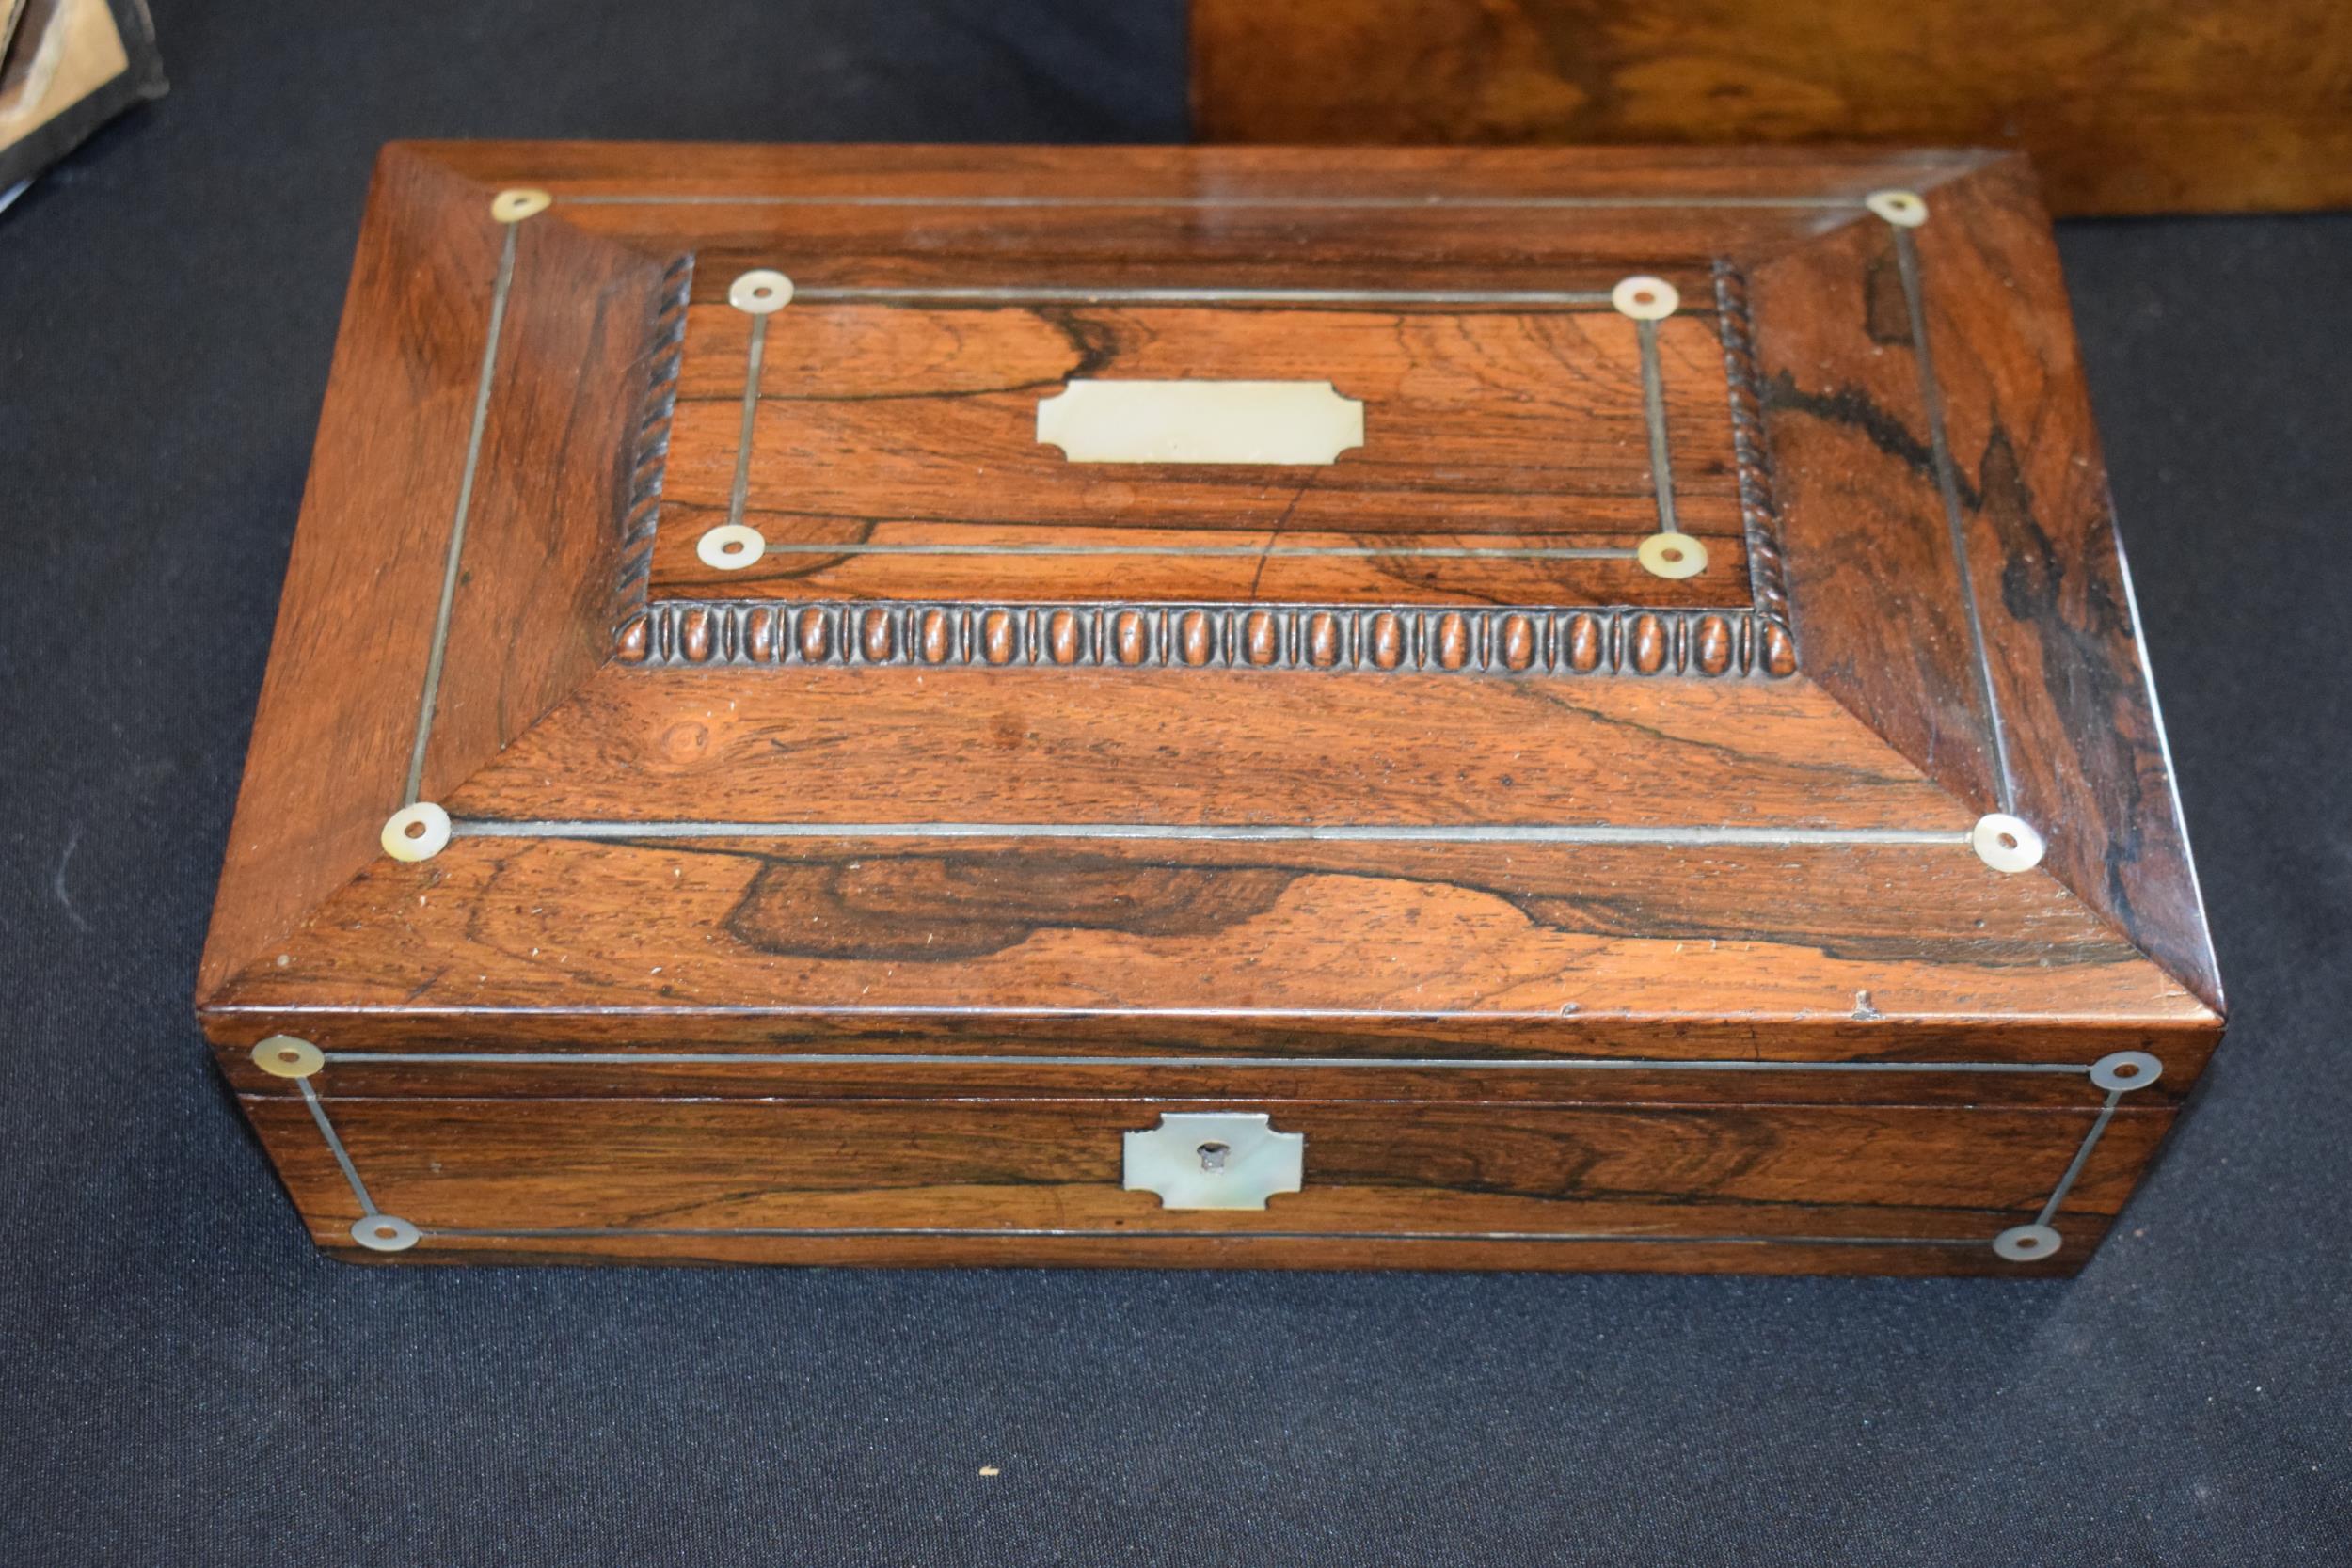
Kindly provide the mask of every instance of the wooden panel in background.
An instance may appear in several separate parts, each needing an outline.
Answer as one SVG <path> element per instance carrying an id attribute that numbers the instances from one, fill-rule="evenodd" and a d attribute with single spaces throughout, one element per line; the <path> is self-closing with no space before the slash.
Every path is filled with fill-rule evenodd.
<path id="1" fill-rule="evenodd" d="M 1488 142 L 1801 143 L 1882 141 L 1995 145 L 2030 151 L 2061 214 L 2295 209 L 2352 204 L 2352 10 L 2335 0 L 2080 0 L 2063 5 L 1982 6 L 1953 0 L 1192 0 L 1195 133 L 1205 140 L 1280 143 Z"/>

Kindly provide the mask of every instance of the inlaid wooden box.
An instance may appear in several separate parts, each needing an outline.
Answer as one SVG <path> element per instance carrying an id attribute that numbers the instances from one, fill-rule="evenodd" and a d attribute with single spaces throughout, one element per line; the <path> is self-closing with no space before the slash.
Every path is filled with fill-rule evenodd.
<path id="1" fill-rule="evenodd" d="M 2221 1002 L 2049 233 L 2022 161 L 1978 153 L 932 149 L 439 144 L 388 149 L 371 198 L 198 996 L 206 1036 L 318 1243 L 352 1259 L 1616 1268 L 2043 1275 L 2080 1266 L 2145 1170 L 2221 1031 Z"/>

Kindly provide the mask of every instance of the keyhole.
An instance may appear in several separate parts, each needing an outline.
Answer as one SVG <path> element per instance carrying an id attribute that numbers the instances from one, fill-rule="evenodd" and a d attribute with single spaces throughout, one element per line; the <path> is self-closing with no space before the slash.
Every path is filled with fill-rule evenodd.
<path id="1" fill-rule="evenodd" d="M 1202 1143 L 1197 1149 L 1203 1172 L 1215 1173 L 1224 1169 L 1231 1147 L 1221 1142 Z"/>

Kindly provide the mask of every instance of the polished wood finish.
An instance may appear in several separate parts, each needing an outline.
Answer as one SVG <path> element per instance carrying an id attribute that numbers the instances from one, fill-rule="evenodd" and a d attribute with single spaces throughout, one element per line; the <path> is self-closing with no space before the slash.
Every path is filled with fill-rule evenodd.
<path id="1" fill-rule="evenodd" d="M 1888 186 L 1928 187 L 1984 166 L 1987 153 L 1911 149 L 1760 149 L 1730 153 L 1657 148 L 1457 149 L 1063 148 L 985 146 L 799 146 L 472 142 L 405 144 L 487 193 L 504 187 L 546 188 L 557 197 L 559 222 L 656 255 L 695 254 L 694 304 L 721 304 L 742 269 L 772 266 L 808 287 L 1327 288 L 1451 290 L 1605 291 L 1630 272 L 1686 278 L 1724 255 L 1752 257 L 1813 239 L 1852 218 L 1834 203 Z"/>
<path id="2" fill-rule="evenodd" d="M 1731 1055 L 1723 1041 L 1686 1041 L 1684 1062 L 1648 1047 L 1636 1066 L 1607 1047 L 1632 1030 L 1588 1030 L 1581 1037 L 1599 1053 L 1582 1060 L 1541 1053 L 1560 1043 L 1529 1029 L 1520 1046 L 1478 1056 L 1449 1055 L 1460 1043 L 1422 1033 L 1428 1020 L 1263 1021 L 1218 1044 L 1187 1021 L 1159 1021 L 1160 1037 L 1136 1032 L 1115 1052 L 1092 1019 L 1064 1021 L 1064 1038 L 987 1037 L 980 1029 L 920 1039 L 836 1021 L 833 1033 L 815 1032 L 821 1021 L 736 1020 L 734 1037 L 688 1020 L 657 1042 L 571 1037 L 547 1043 L 562 1049 L 485 1050 L 465 1037 L 462 1022 L 430 1016 L 410 1020 L 396 1041 L 362 1018 L 313 1016 L 322 1044 L 366 1037 L 373 1049 L 338 1053 L 326 1083 L 329 1105 L 347 1099 L 904 1100 L 912 1094 L 944 1100 L 1217 1100 L 1247 1108 L 1261 1101 L 1784 1106 L 1890 1105 L 2098 1109 L 2106 1097 L 2084 1071 L 2029 1063 L 1994 1074 L 1940 1069 L 1932 1059 L 1965 1054 L 1971 1041 L 1955 1035 L 1917 1044 L 1916 1024 L 1848 1019 L 1865 1071 L 1822 1067 L 1820 1059 L 1777 1064 Z M 2160 1046 L 2179 1069 L 2131 1099 L 2139 1110 L 2177 1107 L 2199 1063 L 2179 1039 L 2142 1030 L 2079 1030 L 2065 1037 L 2085 1053 Z M 246 1042 L 215 1049 L 222 1074 L 242 1094 L 280 1097 L 285 1085 L 257 1066 Z M 1899 1071 L 1887 1048 L 1899 1036 L 1918 1061 Z M 703 1049 L 756 1036 L 761 1051 Z"/>
<path id="3" fill-rule="evenodd" d="M 1255 1212 L 1166 1210 L 1154 1196 L 1120 1188 L 1121 1131 L 1154 1126 L 1162 1112 L 1221 1109 L 1214 1101 L 691 1101 L 633 1099 L 561 1101 L 520 1122 L 511 1101 L 349 1100 L 332 1102 L 336 1125 L 379 1205 L 434 1231 L 528 1255 L 540 1248 L 659 1256 L 665 1243 L 725 1244 L 762 1230 L 771 1258 L 856 1233 L 934 1232 L 1018 1259 L 1034 1232 L 1084 1240 L 1318 1236 L 1406 1248 L 1455 1236 L 1560 1262 L 1613 1233 L 1792 1241 L 1836 1237 L 1875 1258 L 1879 1243 L 1971 1238 L 2033 1220 L 2090 1130 L 2090 1111 L 1897 1107 L 1595 1106 L 1248 1101 L 1307 1139 L 1307 1187 Z M 360 1212 L 299 1101 L 248 1098 L 246 1109 L 327 1245 L 345 1247 Z M 2055 1218 L 2104 1227 L 2170 1121 L 2169 1113 L 2135 1112 L 2113 1117 Z M 2005 1267 L 1985 1246 L 1977 1269 Z"/>
<path id="4" fill-rule="evenodd" d="M 199 997 L 207 1036 L 322 1244 L 354 1256 L 353 1221 L 394 1213 L 424 1233 L 408 1257 L 2066 1273 L 2118 1211 L 2217 1041 L 2221 1008 L 2045 229 L 2020 165 L 1979 154 L 580 147 L 486 144 L 391 149 L 380 171 Z M 1035 403 L 1074 376 L 1325 379 L 1367 404 L 1365 447 L 1309 470 L 1073 464 L 1035 441 Z M 1172 1212 L 1118 1187 L 1119 1133 L 1185 1105 L 1264 1111 L 1308 1133 L 1308 1189 L 1260 1215 Z M 1631 273 L 1672 278 L 1684 304 L 1656 333 L 1660 428 L 1646 412 L 1640 334 L 1604 297 Z M 766 322 L 748 450 L 741 442 L 752 332 L 727 288 L 750 267 L 788 271 L 802 293 Z M 414 767 L 457 836 L 415 863 L 374 845 Z M 2040 866 L 1996 872 L 1967 842 L 1979 815 L 2006 807 L 2048 837 Z M 1661 522 L 1664 478 L 1707 570 L 1666 579 L 1622 557 Z M 739 515 L 804 554 L 714 571 L 694 546 Z M 274 1077 L 250 1053 L 284 1034 L 327 1053 L 310 1079 Z M 1605 559 L 1411 556 L 1433 541 L 1478 550 L 1590 542 Z M 2048 1211 L 2062 1250 L 2012 1261 L 1992 1241 Z M 2120 1051 L 2153 1054 L 2156 1080 L 2101 1088 L 2091 1065 Z M 1919 194 L 1928 221 L 1899 230 L 1862 201 L 1887 186 Z"/>
<path id="5" fill-rule="evenodd" d="M 1792 605 L 1823 686 L 1961 800 L 2052 824 L 2051 869 L 2210 1005 L 2221 998 L 2177 803 L 2164 780 L 2169 768 L 2071 323 L 2010 308 L 2015 298 L 2061 298 L 2059 261 L 2022 165 L 2010 163 L 1933 194 L 1933 219 L 1915 230 L 1867 224 L 1756 269 L 1752 283 L 1760 360 L 1776 368 L 1760 390 L 1775 442 Z M 1905 296 L 1903 247 L 1912 246 L 1917 322 Z M 1949 544 L 1955 520 L 1965 540 L 1964 557 Z"/>
<path id="6" fill-rule="evenodd" d="M 777 670 L 718 669 L 651 675 L 612 668 L 446 799 L 458 816 L 487 820 L 579 819 L 980 823 L 1490 825 L 1590 822 L 1964 831 L 1973 816 L 1809 681 L 1481 680 L 1468 702 L 1462 679 L 1439 674 L 1350 678 L 1288 671 L 888 670 L 796 667 Z"/>
<path id="7" fill-rule="evenodd" d="M 773 665 L 831 666 L 1161 668 L 1444 674 L 1789 676 L 1797 668 L 1783 596 L 1769 596 L 1756 575 L 1756 605 L 1747 610 L 1654 610 L 1627 605 L 1547 610 L 1454 605 L 1441 591 L 1423 586 L 1431 603 L 1401 606 L 1206 601 L 1032 604 L 981 599 L 926 604 L 886 600 L 778 604 L 767 599 L 649 601 L 619 627 L 614 657 L 623 665 L 655 669 L 720 669 Z"/>
<path id="8" fill-rule="evenodd" d="M 1596 1021 L 1645 1021 L 1672 1032 L 1683 1018 L 1737 1017 L 1746 1029 L 1797 1033 L 1822 1014 L 1927 1021 L 1972 1011 L 1994 994 L 2025 992 L 2054 1021 L 2120 1021 L 2187 1042 L 2207 1031 L 2212 1014 L 2055 882 L 1993 873 L 1961 847 L 1802 846 L 1773 848 L 1427 844 L 1025 843 L 979 836 L 945 846 L 846 834 L 838 839 L 710 838 L 679 843 L 461 839 L 426 867 L 379 865 L 325 904 L 275 963 L 241 980 L 233 1006 L 274 1012 L 352 1006 L 564 1011 L 568 997 L 647 1010 L 648 1022 L 716 1007 L 778 1014 L 989 1011 L 1019 1018 L 1064 1009 L 1257 1016 L 1549 1016 L 1565 1050 Z M 2066 1027 L 2000 1044 L 2005 1059 L 2081 1059 Z"/>
<path id="9" fill-rule="evenodd" d="M 1708 570 L 1677 580 L 1645 573 L 1629 552 L 1657 527 L 1634 322 L 1610 311 L 1385 305 L 1321 308 L 1015 305 L 927 309 L 812 301 L 766 318 L 751 488 L 740 516 L 776 546 L 1115 547 L 1118 588 L 1127 599 L 1722 606 L 1747 599 L 1724 351 L 1710 314 L 1677 315 L 1659 331 L 1678 528 L 1709 543 Z M 739 572 L 703 564 L 694 545 L 705 528 L 731 519 L 751 322 L 745 312 L 717 304 L 691 311 L 653 573 L 656 596 L 1066 600 L 1097 596 L 1107 571 L 1104 558 L 1068 555 L 773 555 Z M 1224 380 L 1327 381 L 1372 410 L 1365 446 L 1325 467 L 1073 464 L 1035 436 L 1036 405 L 1070 379 L 1184 379 L 1206 364 Z M 1619 549 L 1611 561 L 1279 554 L 1356 546 Z M 1684 280 L 1703 305 L 1712 287 L 1699 273 Z"/>
<path id="10" fill-rule="evenodd" d="M 404 802 L 462 493 L 467 526 L 443 662 L 421 763 L 423 798 L 438 798 L 519 736 L 609 657 L 633 466 L 665 276 L 661 261 L 548 225 L 513 229 L 493 219 L 488 197 L 430 159 L 392 147 L 382 158 L 355 266 L 305 499 L 201 974 L 206 994 L 376 854 L 383 820 Z M 469 470 L 489 319 L 501 270 L 510 274 L 501 342 Z"/>
<path id="11" fill-rule="evenodd" d="M 1541 0 L 1192 0 L 1195 130 L 1205 140 L 1280 143 L 1443 142 L 1681 143 L 1961 142 L 2030 150 L 2061 214 L 2294 209 L 2352 203 L 2352 14 L 2332 1 L 2082 0 L 2066 6 L 1970 7 L 1949 0 L 1646 0 L 1601 5 Z"/>

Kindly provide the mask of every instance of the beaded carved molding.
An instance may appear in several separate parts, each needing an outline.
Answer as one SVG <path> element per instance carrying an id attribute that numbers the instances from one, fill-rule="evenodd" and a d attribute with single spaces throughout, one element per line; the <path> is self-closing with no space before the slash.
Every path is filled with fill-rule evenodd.
<path id="1" fill-rule="evenodd" d="M 627 556 L 617 657 L 629 665 L 896 663 L 1575 674 L 1788 675 L 1796 667 L 1743 278 L 1718 258 L 1692 312 L 1671 283 L 1637 273 L 1611 291 L 795 286 L 772 267 L 742 271 L 728 289 L 742 332 L 686 331 L 683 310 L 666 308 L 655 325 L 655 384 L 632 502 L 630 539 L 652 536 L 644 499 L 660 493 L 665 459 L 710 478 L 666 526 L 694 546 Z M 1165 463 L 1108 483 L 1034 451 L 1016 423 L 1024 395 L 1055 386 L 1050 376 L 1004 386 L 909 387 L 887 372 L 835 393 L 820 385 L 841 343 L 938 336 L 1019 362 L 1058 339 L 1068 344 L 1068 378 L 1163 354 L 1159 339 L 1279 330 L 1300 321 L 1330 333 L 1335 352 L 1359 355 L 1371 328 L 1395 334 L 1408 368 L 1366 417 L 1368 456 L 1403 436 L 1409 461 L 1445 461 L 1444 421 L 1498 394 L 1540 405 L 1574 439 L 1580 407 L 1541 386 L 1548 372 L 1571 385 L 1618 371 L 1636 464 L 1597 442 L 1579 467 L 1529 465 L 1524 483 L 1599 486 L 1501 526 L 1470 523 L 1442 492 L 1400 500 L 1351 467 L 1251 471 L 1210 499 L 1248 521 L 1252 499 L 1268 502 L 1263 530 L 1192 527 L 1206 469 Z M 840 471 L 906 464 L 892 436 L 973 463 L 972 485 L 985 493 L 990 464 L 1007 465 L 1048 518 L 914 516 L 899 492 L 859 488 Z M 1317 484 L 1357 496 L 1380 527 L 1353 532 L 1299 515 Z M 947 406 L 981 432 L 939 434 L 865 412 L 872 404 Z M 685 358 L 707 418 L 678 434 L 679 362 Z M 1613 603 L 1608 595 L 1704 575 L 1696 594 Z M 1708 426 L 1694 449 L 1670 429 L 1669 405 Z M 1499 436 L 1480 423 L 1465 434 L 1471 468 Z M 1173 587 L 1133 600 L 1119 586 L 1137 572 Z M 1445 342 L 1453 311 L 1476 312 L 1468 346 Z M 835 582 L 886 585 L 887 598 L 828 595 Z M 1692 366 L 1691 325 L 1709 316 L 1705 362 Z M 1282 591 L 1292 581 L 1345 595 L 1332 603 Z M 914 473 L 900 486 L 958 505 Z M 1486 458 L 1497 490 L 1521 481 Z M 749 578 L 760 596 L 721 595 Z M 1459 387 L 1414 391 L 1451 373 Z M 1197 593 L 1223 580 L 1236 598 Z M 837 510 L 857 499 L 885 515 Z"/>

